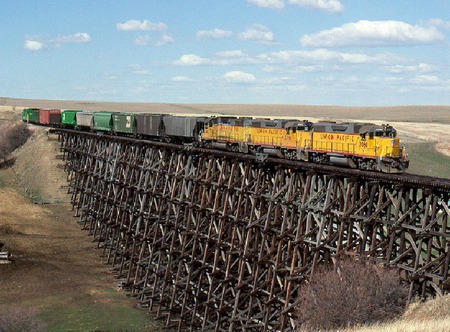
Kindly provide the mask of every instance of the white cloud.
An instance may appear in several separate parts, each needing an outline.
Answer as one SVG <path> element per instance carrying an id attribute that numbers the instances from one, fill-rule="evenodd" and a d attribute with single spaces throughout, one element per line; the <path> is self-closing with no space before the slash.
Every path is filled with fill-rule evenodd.
<path id="1" fill-rule="evenodd" d="M 177 76 L 172 78 L 172 81 L 177 82 L 189 82 L 193 80 L 186 76 Z"/>
<path id="2" fill-rule="evenodd" d="M 318 49 L 309 51 L 288 50 L 261 54 L 254 56 L 250 56 L 239 50 L 217 52 L 210 57 L 203 57 L 193 54 L 188 54 L 182 55 L 179 59 L 172 62 L 173 65 L 180 66 L 188 66 L 211 65 L 223 66 L 238 65 L 265 65 L 267 71 L 274 70 L 279 70 L 275 66 L 305 66 L 305 71 L 308 70 L 306 66 L 329 64 L 335 66 L 338 64 L 379 64 L 387 66 L 406 61 L 401 57 L 386 53 L 375 54 L 373 55 L 361 53 L 352 53 L 338 52 L 325 49 Z"/>
<path id="3" fill-rule="evenodd" d="M 164 34 L 158 37 L 148 36 L 150 35 L 141 36 L 137 37 L 134 41 L 135 45 L 146 46 L 151 46 L 158 47 L 166 45 L 174 42 L 174 39 L 170 36 L 166 34 Z"/>
<path id="4" fill-rule="evenodd" d="M 24 48 L 29 51 L 39 51 L 43 50 L 47 48 L 46 45 L 38 41 L 32 40 L 26 40 L 24 44 Z"/>
<path id="5" fill-rule="evenodd" d="M 177 60 L 173 62 L 174 65 L 187 66 L 196 66 L 201 65 L 210 64 L 210 60 L 206 58 L 203 58 L 197 55 L 193 54 L 187 54 L 183 55 Z"/>
<path id="6" fill-rule="evenodd" d="M 247 2 L 255 5 L 259 7 L 265 8 L 276 9 L 282 9 L 284 8 L 284 4 L 283 0 L 247 0 Z"/>
<path id="7" fill-rule="evenodd" d="M 212 57 L 203 57 L 193 54 L 188 54 L 182 55 L 179 59 L 172 62 L 173 65 L 180 66 L 188 66 L 211 65 L 225 66 L 230 65 L 242 65 L 257 64 L 260 62 L 254 58 L 247 55 L 239 50 L 234 50 L 232 51 L 224 51 L 215 53 Z"/>
<path id="8" fill-rule="evenodd" d="M 247 56 L 240 50 L 232 50 L 230 51 L 226 51 L 216 52 L 215 55 L 219 57 L 228 58 L 245 57 Z"/>
<path id="9" fill-rule="evenodd" d="M 443 40 L 444 36 L 434 27 L 427 28 L 411 25 L 403 22 L 395 21 L 372 21 L 362 20 L 355 23 L 349 23 L 329 30 L 325 30 L 315 34 L 305 35 L 300 39 L 303 46 L 322 47 L 366 46 L 396 46 L 405 45 L 428 44 L 437 42 Z"/>
<path id="10" fill-rule="evenodd" d="M 442 27 L 446 29 L 450 29 L 450 21 L 446 21 L 441 19 L 431 19 L 427 22 L 431 25 L 439 27 Z"/>
<path id="11" fill-rule="evenodd" d="M 196 38 L 199 39 L 210 39 L 208 38 L 215 39 L 230 38 L 233 34 L 232 32 L 227 30 L 223 30 L 215 28 L 216 29 L 210 30 L 202 30 L 197 32 L 196 34 Z"/>
<path id="12" fill-rule="evenodd" d="M 403 82 L 404 80 L 404 78 L 402 77 L 398 77 L 388 76 L 390 77 L 386 77 L 385 80 L 387 82 Z"/>
<path id="13" fill-rule="evenodd" d="M 117 75 L 106 72 L 104 72 L 100 75 L 104 78 L 108 80 L 114 80 L 118 79 L 118 76 Z"/>
<path id="14" fill-rule="evenodd" d="M 401 74 L 411 72 L 430 73 L 437 72 L 438 70 L 439 69 L 435 66 L 430 64 L 424 63 L 420 63 L 417 65 L 396 65 L 388 66 L 384 67 L 385 70 L 391 73 L 396 74 Z"/>
<path id="15" fill-rule="evenodd" d="M 24 49 L 31 51 L 38 51 L 46 49 L 52 46 L 55 48 L 61 47 L 61 44 L 78 43 L 86 43 L 91 42 L 91 38 L 89 34 L 84 32 L 79 32 L 74 34 L 64 35 L 60 35 L 54 38 L 50 38 L 48 37 L 44 38 L 39 36 L 27 37 L 27 38 L 24 44 Z"/>
<path id="16" fill-rule="evenodd" d="M 341 12 L 343 11 L 343 7 L 340 1 L 338 0 L 288 0 L 288 3 L 297 5 L 301 7 L 314 9 L 317 10 L 321 10 L 329 12 Z"/>
<path id="17" fill-rule="evenodd" d="M 362 53 L 348 53 L 332 51 L 325 49 L 318 49 L 311 51 L 300 51 L 292 50 L 275 52 L 258 55 L 258 61 L 267 64 L 276 64 L 305 65 L 305 63 L 327 63 L 362 64 L 372 63 L 385 64 L 392 63 L 401 60 L 400 58 L 387 54 L 382 54 L 370 55 Z"/>
<path id="18" fill-rule="evenodd" d="M 223 77 L 226 81 L 234 83 L 252 83 L 256 81 L 255 76 L 249 73 L 247 73 L 240 71 L 230 71 L 223 75 Z"/>
<path id="19" fill-rule="evenodd" d="M 254 24 L 243 32 L 239 34 L 239 39 L 244 40 L 258 42 L 266 44 L 271 44 L 274 42 L 275 38 L 273 32 L 269 30 L 266 26 L 259 24 Z"/>
<path id="20" fill-rule="evenodd" d="M 165 30 L 167 29 L 167 25 L 161 22 L 155 23 L 152 22 L 147 20 L 142 21 L 142 22 L 138 20 L 129 20 L 124 23 L 118 23 L 116 26 L 117 30 L 130 31 L 158 31 Z"/>
<path id="21" fill-rule="evenodd" d="M 151 73 L 147 70 L 141 67 L 140 65 L 136 64 L 132 64 L 128 67 L 130 67 L 132 73 L 138 75 L 150 75 Z"/>
<path id="22" fill-rule="evenodd" d="M 78 32 L 78 33 L 67 35 L 63 35 L 56 37 L 53 41 L 53 42 L 58 43 L 84 43 L 91 42 L 91 38 L 89 34 L 88 33 L 84 33 Z"/>
<path id="23" fill-rule="evenodd" d="M 440 80 L 437 76 L 427 75 L 418 75 L 418 76 L 412 79 L 411 81 L 412 83 L 421 84 L 432 84 L 439 83 L 440 81 Z"/>
<path id="24" fill-rule="evenodd" d="M 296 72 L 305 73 L 321 72 L 326 70 L 325 66 L 321 65 L 302 65 L 300 66 L 296 66 L 295 69 Z"/>

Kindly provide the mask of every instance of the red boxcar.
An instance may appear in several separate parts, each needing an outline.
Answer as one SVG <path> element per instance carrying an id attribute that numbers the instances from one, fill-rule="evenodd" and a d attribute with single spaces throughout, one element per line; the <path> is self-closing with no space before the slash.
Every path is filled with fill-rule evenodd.
<path id="1" fill-rule="evenodd" d="M 40 109 L 39 112 L 39 123 L 45 125 L 49 124 L 59 126 L 61 123 L 61 110 L 57 109 Z"/>

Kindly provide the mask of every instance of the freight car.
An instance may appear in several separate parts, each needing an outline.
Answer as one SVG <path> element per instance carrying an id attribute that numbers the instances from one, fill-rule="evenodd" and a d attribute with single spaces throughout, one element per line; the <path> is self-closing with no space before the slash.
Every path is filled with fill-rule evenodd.
<path id="1" fill-rule="evenodd" d="M 39 112 L 39 123 L 42 125 L 48 125 L 56 127 L 59 127 L 61 124 L 61 110 L 57 109 L 40 109 Z"/>
<path id="2" fill-rule="evenodd" d="M 165 115 L 161 117 L 162 122 L 161 127 L 162 128 L 160 136 L 164 137 L 166 141 L 177 143 L 187 143 L 198 142 L 201 138 L 200 136 L 203 129 L 204 123 L 206 118 L 202 117 L 191 117 L 181 116 Z"/>
<path id="3" fill-rule="evenodd" d="M 28 123 L 40 124 L 39 123 L 39 109 L 37 108 L 27 108 L 23 110 L 22 115 L 22 121 Z"/>
<path id="4" fill-rule="evenodd" d="M 163 115 L 157 114 L 139 113 L 135 115 L 136 125 L 136 129 L 137 135 L 141 138 L 149 138 L 158 137 L 162 135 L 163 131 L 163 123 L 162 121 Z"/>
<path id="5" fill-rule="evenodd" d="M 112 116 L 112 131 L 119 134 L 135 135 L 136 133 L 136 118 L 134 114 L 130 113 L 114 113 L 110 116 Z"/>
<path id="6" fill-rule="evenodd" d="M 23 121 L 45 125 L 58 126 L 118 135 L 125 135 L 147 139 L 183 144 L 188 143 L 208 148 L 221 149 L 244 153 L 261 154 L 322 164 L 328 164 L 391 173 L 403 173 L 409 165 L 404 148 L 400 144 L 396 131 L 392 126 L 367 123 L 347 123 L 325 122 L 313 123 L 309 121 L 248 118 L 228 117 L 194 117 L 141 113 L 135 114 L 131 113 L 67 111 L 71 120 L 49 121 L 43 118 L 36 118 L 36 109 L 24 109 L 22 116 Z M 38 110 L 39 114 L 45 114 L 46 110 Z"/>
<path id="7" fill-rule="evenodd" d="M 72 129 L 89 130 L 93 130 L 94 126 L 94 121 L 93 116 L 94 118 L 94 113 L 92 112 L 86 112 L 82 111 L 84 112 L 80 112 L 75 115 L 75 124 Z"/>
<path id="8" fill-rule="evenodd" d="M 62 110 L 61 113 L 61 126 L 65 128 L 72 128 L 76 127 L 76 114 L 80 112 L 82 112 L 82 110 Z"/>
<path id="9" fill-rule="evenodd" d="M 94 112 L 93 117 L 93 125 L 92 129 L 99 132 L 112 132 L 113 130 L 113 122 L 112 117 L 113 113 L 111 112 L 105 112 L 101 111 L 103 112 Z"/>

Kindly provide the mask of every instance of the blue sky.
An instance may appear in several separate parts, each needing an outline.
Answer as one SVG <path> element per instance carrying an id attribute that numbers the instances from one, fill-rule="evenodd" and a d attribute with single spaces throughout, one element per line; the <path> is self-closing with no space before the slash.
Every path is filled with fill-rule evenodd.
<path id="1" fill-rule="evenodd" d="M 0 96 L 17 98 L 139 102 L 200 103 L 289 104 L 371 106 L 410 105 L 450 105 L 450 0 L 444 0 L 237 0 L 101 0 L 52 0 L 0 0 L 0 62 Z"/>

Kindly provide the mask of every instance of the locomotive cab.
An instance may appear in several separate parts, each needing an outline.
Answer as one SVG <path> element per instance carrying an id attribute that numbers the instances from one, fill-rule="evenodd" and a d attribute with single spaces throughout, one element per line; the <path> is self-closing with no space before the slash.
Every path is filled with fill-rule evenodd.
<path id="1" fill-rule="evenodd" d="M 409 167 L 409 162 L 406 157 L 406 152 L 404 147 L 400 146 L 400 142 L 397 136 L 397 131 L 391 126 L 387 124 L 384 124 L 380 126 L 374 125 L 369 133 L 369 137 L 373 139 L 374 155 L 376 159 L 378 169 L 384 172 L 391 173 L 396 173 L 403 172 Z"/>

